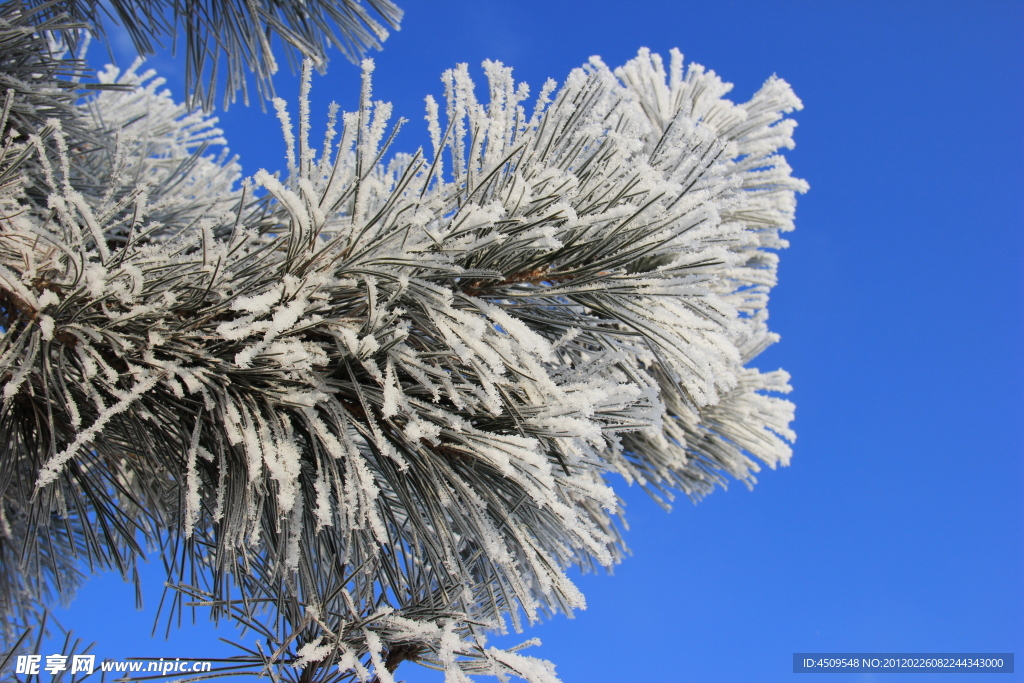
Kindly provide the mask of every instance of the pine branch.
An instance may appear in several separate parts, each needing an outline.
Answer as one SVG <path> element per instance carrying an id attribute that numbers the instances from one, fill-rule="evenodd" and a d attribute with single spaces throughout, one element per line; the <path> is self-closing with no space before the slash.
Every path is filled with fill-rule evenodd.
<path id="1" fill-rule="evenodd" d="M 398 29 L 403 12 L 389 0 L 308 0 L 302 3 L 280 0 L 114 0 L 106 7 L 97 0 L 13 0 L 5 4 L 13 8 L 24 3 L 26 12 L 53 20 L 63 15 L 78 24 L 56 27 L 74 51 L 79 39 L 76 26 L 87 25 L 102 38 L 106 37 L 106 20 L 111 19 L 125 29 L 140 55 L 154 54 L 165 38 L 176 45 L 180 34 L 185 50 L 186 103 L 190 109 L 200 106 L 208 111 L 212 110 L 220 78 L 224 80 L 224 107 L 234 102 L 239 90 L 246 105 L 249 97 L 246 69 L 252 69 L 260 99 L 271 99 L 274 95 L 272 77 L 279 67 L 271 47 L 277 39 L 284 45 L 286 58 L 294 68 L 303 59 L 310 59 L 321 72 L 327 65 L 329 48 L 335 48 L 350 61 L 358 61 L 369 48 L 379 49 L 388 35 L 388 28 Z"/>
<path id="2" fill-rule="evenodd" d="M 104 72 L 100 80 L 147 87 L 99 93 L 80 108 L 96 128 L 125 131 L 117 142 L 71 152 L 57 122 L 53 146 L 25 144 L 39 171 L 5 190 L 0 238 L 2 433 L 13 446 L 7 456 L 19 481 L 4 491 L 30 521 L 50 515 L 70 529 L 56 555 L 66 561 L 78 548 L 129 573 L 143 541 L 158 545 L 175 585 L 169 610 L 200 607 L 255 630 L 269 647 L 225 661 L 225 667 L 293 672 L 307 680 L 390 679 L 391 665 L 411 658 L 455 676 L 511 674 L 539 683 L 556 681 L 550 663 L 484 646 L 483 634 L 579 608 L 583 598 L 565 572 L 613 566 L 623 555 L 618 498 L 604 478 L 616 472 L 666 499 L 677 489 L 697 498 L 729 475 L 751 483 L 758 464 L 788 463 L 792 405 L 766 393 L 788 391 L 785 373 L 761 373 L 745 365 L 773 339 L 764 322 L 781 232 L 791 229 L 795 193 L 805 189 L 776 151 L 792 145 L 789 112 L 801 106 L 786 84 L 774 78 L 745 105 L 724 101 L 725 83 L 674 53 L 667 72 L 658 57 L 645 52 L 614 73 L 596 59 L 572 73 L 560 89 L 548 83 L 528 115 L 527 92 L 500 63 L 484 63 L 492 102 L 481 107 L 465 66 L 445 73 L 445 124 L 435 102 L 427 100 L 432 153 L 388 156 L 390 105 L 371 101 L 370 62 L 366 62 L 360 111 L 331 117 L 324 148 L 311 147 L 307 97 L 312 64 L 305 65 L 298 127 L 279 109 L 289 150 L 287 177 L 260 172 L 235 190 L 236 164 L 206 152 L 221 141 L 212 120 L 175 106 L 144 74 Z M 43 524 L 31 522 L 15 534 L 28 557 L 48 562 Z M 46 202 L 26 202 L 29 188 Z"/>

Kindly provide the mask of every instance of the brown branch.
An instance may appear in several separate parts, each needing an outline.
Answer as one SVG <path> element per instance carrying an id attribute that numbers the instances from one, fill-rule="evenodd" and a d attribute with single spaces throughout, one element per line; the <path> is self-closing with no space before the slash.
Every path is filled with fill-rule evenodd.
<path id="1" fill-rule="evenodd" d="M 470 296 L 476 296 L 490 289 L 525 283 L 536 285 L 546 282 L 559 283 L 575 279 L 575 275 L 560 276 L 554 273 L 547 267 L 512 274 L 494 284 L 486 285 L 486 280 L 479 279 L 469 283 L 464 293 Z"/>

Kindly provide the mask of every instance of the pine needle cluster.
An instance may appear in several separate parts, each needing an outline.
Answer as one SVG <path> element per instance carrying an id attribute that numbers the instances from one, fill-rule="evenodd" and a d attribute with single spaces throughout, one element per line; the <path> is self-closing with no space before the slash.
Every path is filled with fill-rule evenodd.
<path id="1" fill-rule="evenodd" d="M 791 146 L 797 97 L 774 76 L 745 104 L 727 101 L 728 84 L 673 51 L 669 64 L 643 50 L 615 71 L 594 58 L 559 85 L 550 80 L 535 98 L 499 62 L 484 63 L 489 101 L 479 102 L 465 64 L 446 73 L 443 102 L 426 98 L 431 150 L 393 154 L 390 105 L 372 100 L 372 62 L 364 61 L 360 108 L 349 114 L 332 107 L 322 144 L 312 142 L 308 99 L 314 60 L 304 62 L 296 121 L 283 100 L 274 100 L 288 146 L 286 173 L 242 175 L 211 118 L 173 101 L 152 73 L 109 68 L 97 76 L 108 88 L 70 105 L 70 117 L 27 126 L 7 99 L 0 193 L 0 438 L 5 444 L 0 515 L 1 604 L 10 638 L 54 595 L 70 596 L 81 573 L 115 567 L 128 578 L 145 552 L 159 550 L 174 588 L 171 609 L 201 605 L 260 634 L 260 646 L 223 662 L 223 671 L 271 671 L 282 680 L 391 682 L 399 663 L 413 661 L 444 670 L 452 682 L 475 674 L 516 675 L 535 683 L 557 681 L 551 663 L 486 645 L 486 634 L 585 606 L 566 570 L 612 567 L 624 553 L 611 474 L 642 486 L 666 505 L 677 490 L 697 499 L 730 476 L 751 484 L 759 467 L 789 463 L 793 405 L 773 394 L 789 390 L 786 373 L 754 370 L 749 362 L 776 338 L 767 328 L 767 298 L 802 183 L 777 151 Z M 370 3 L 386 16 L 397 16 L 387 3 Z"/>

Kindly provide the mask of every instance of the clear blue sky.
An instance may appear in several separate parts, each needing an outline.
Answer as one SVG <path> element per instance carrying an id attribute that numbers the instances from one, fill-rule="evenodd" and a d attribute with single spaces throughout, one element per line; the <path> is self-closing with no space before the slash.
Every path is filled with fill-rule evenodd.
<path id="1" fill-rule="evenodd" d="M 745 100 L 773 72 L 789 81 L 805 104 L 789 161 L 812 190 L 800 200 L 791 248 L 782 254 L 779 285 L 772 294 L 770 323 L 783 340 L 753 363 L 764 370 L 785 367 L 793 376 L 798 438 L 791 467 L 763 473 L 753 493 L 736 484 L 695 506 L 681 500 L 668 516 L 636 490 L 626 490 L 632 556 L 611 575 L 580 577 L 590 607 L 572 620 L 561 618 L 528 631 L 545 642 L 532 653 L 554 660 L 565 683 L 713 681 L 876 680 L 862 675 L 793 675 L 792 652 L 1013 652 L 1024 656 L 1024 77 L 1024 1 L 881 2 L 629 0 L 398 0 L 407 17 L 376 58 L 375 93 L 411 121 L 395 148 L 412 150 L 424 143 L 422 97 L 441 93 L 440 73 L 456 63 L 498 58 L 536 89 L 548 76 L 560 79 L 594 53 L 618 66 L 644 45 L 665 54 L 672 46 L 736 84 L 734 97 Z M 161 577 L 148 571 L 145 612 L 134 611 L 134 592 L 115 577 L 95 578 L 59 618 L 106 656 L 199 656 L 222 651 L 213 638 L 232 634 L 203 624 L 174 634 L 170 642 L 148 640 Z M 247 173 L 283 167 L 283 143 L 274 117 L 238 105 L 222 116 L 222 125 Z M 314 78 L 314 102 L 322 122 L 331 98 L 351 110 L 357 99 L 358 71 L 338 56 L 325 77 Z M 180 67 L 167 55 L 150 60 L 181 94 Z M 406 663 L 398 672 L 410 683 L 440 681 L 439 676 Z M 955 675 L 956 682 L 1022 680 L 1022 673 L 996 676 Z M 951 678 L 908 674 L 876 677 L 888 683 Z M 281 94 L 294 100 L 297 82 L 285 74 L 277 81 Z"/>

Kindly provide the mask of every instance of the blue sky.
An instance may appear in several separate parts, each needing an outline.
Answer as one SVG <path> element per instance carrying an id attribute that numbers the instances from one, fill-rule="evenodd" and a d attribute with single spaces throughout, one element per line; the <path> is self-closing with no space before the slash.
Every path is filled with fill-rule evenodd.
<path id="1" fill-rule="evenodd" d="M 411 120 L 394 147 L 411 151 L 425 142 L 422 97 L 441 94 L 440 73 L 459 62 L 503 61 L 536 90 L 548 76 L 559 80 L 596 53 L 610 65 L 622 64 L 642 46 L 664 53 L 674 46 L 736 85 L 733 98 L 745 101 L 773 72 L 789 81 L 805 104 L 789 161 L 812 190 L 802 198 L 770 307 L 772 327 L 783 340 L 753 362 L 764 371 L 782 366 L 793 375 L 798 437 L 791 467 L 764 472 L 752 493 L 738 483 L 694 506 L 683 500 L 667 515 L 637 490 L 625 489 L 633 555 L 611 575 L 589 575 L 578 579 L 590 605 L 573 620 L 561 618 L 500 642 L 537 636 L 545 642 L 532 653 L 555 661 L 564 683 L 790 680 L 793 652 L 1024 652 L 1024 170 L 1024 2 L 878 2 L 613 0 L 401 0 L 406 20 L 376 57 L 375 94 Z M 214 638 L 233 634 L 203 623 L 154 641 L 148 638 L 159 593 L 160 572 L 146 571 L 146 610 L 135 612 L 133 590 L 112 576 L 95 578 L 58 617 L 86 640 L 95 640 L 100 656 L 203 656 L 223 651 Z M 275 117 L 238 105 L 222 115 L 221 124 L 246 173 L 283 167 L 283 144 Z M 314 107 L 323 122 L 330 99 L 351 110 L 357 99 L 358 70 L 337 56 L 325 77 L 314 78 Z M 181 96 L 181 64 L 163 54 L 150 61 Z M 407 664 L 398 671 L 410 683 L 440 681 L 440 677 Z M 283 73 L 277 82 L 281 95 L 295 100 L 297 80 Z M 868 681 L 868 676 L 820 674 L 810 680 Z M 887 682 L 926 679 L 909 674 L 878 676 Z M 957 683 L 991 677 L 957 674 Z M 993 680 L 1020 680 L 1020 672 Z"/>

